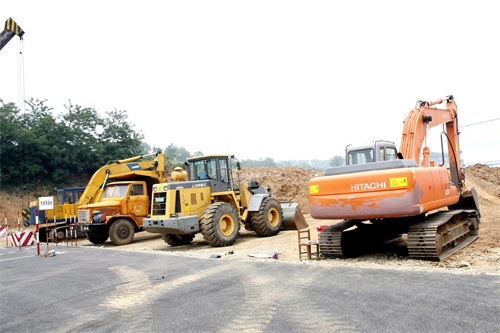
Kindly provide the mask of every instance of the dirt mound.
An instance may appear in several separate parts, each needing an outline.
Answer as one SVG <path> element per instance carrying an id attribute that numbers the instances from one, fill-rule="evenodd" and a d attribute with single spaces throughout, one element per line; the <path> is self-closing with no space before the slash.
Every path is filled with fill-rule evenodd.
<path id="1" fill-rule="evenodd" d="M 311 178 L 323 175 L 323 172 L 311 170 L 307 170 L 297 167 L 290 166 L 292 167 L 262 167 L 245 169 L 241 171 L 241 179 L 244 181 L 259 181 L 262 185 L 270 187 L 272 191 L 272 195 L 277 198 L 280 202 L 294 202 L 298 203 L 303 213 L 308 215 L 309 211 L 308 200 L 308 182 Z"/>
<path id="2" fill-rule="evenodd" d="M 486 165 L 480 164 L 475 164 L 477 165 L 466 167 L 466 183 L 469 178 L 490 194 L 500 199 L 500 167 L 495 167 L 491 168 Z"/>

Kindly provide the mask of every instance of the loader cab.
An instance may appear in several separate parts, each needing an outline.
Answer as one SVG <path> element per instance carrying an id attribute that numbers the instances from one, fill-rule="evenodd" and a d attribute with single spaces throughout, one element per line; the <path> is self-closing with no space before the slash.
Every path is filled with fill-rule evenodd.
<path id="1" fill-rule="evenodd" d="M 233 155 L 207 155 L 197 157 L 189 158 L 186 163 L 187 172 L 189 181 L 210 180 L 211 187 L 213 192 L 219 192 L 232 190 L 234 187 L 232 173 L 232 164 L 234 163 L 239 170 L 239 162 L 235 161 Z"/>
<path id="2" fill-rule="evenodd" d="M 370 143 L 355 145 L 351 145 L 351 144 L 346 147 L 346 165 L 356 165 L 382 161 L 397 160 L 397 149 L 394 143 L 389 141 L 381 140 L 377 140 Z"/>

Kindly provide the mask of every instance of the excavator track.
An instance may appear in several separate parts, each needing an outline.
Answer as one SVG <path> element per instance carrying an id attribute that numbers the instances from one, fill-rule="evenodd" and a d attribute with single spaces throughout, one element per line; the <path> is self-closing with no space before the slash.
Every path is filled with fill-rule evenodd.
<path id="1" fill-rule="evenodd" d="M 362 223 L 358 220 L 345 220 L 334 225 L 325 227 L 319 234 L 319 249 L 322 256 L 327 259 L 346 258 L 355 257 L 370 250 L 384 242 L 384 237 L 376 225 Z"/>
<path id="2" fill-rule="evenodd" d="M 319 237 L 319 250 L 322 256 L 327 259 L 344 258 L 345 257 L 342 251 L 341 240 L 343 230 L 334 230 L 332 227 L 334 226 L 327 226 L 320 232 Z"/>
<path id="3" fill-rule="evenodd" d="M 451 210 L 453 211 L 440 212 L 433 214 L 425 221 L 411 225 L 408 232 L 408 236 L 407 247 L 410 258 L 435 261 L 439 261 L 455 253 L 459 250 L 470 244 L 478 238 L 479 224 L 479 219 L 477 213 L 473 212 L 467 212 L 460 210 Z"/>
<path id="4" fill-rule="evenodd" d="M 439 212 L 431 215 L 424 221 L 410 224 L 408 232 L 407 248 L 410 258 L 422 260 L 439 261 L 453 254 L 478 239 L 479 223 L 477 212 L 473 211 L 454 210 Z M 325 259 L 348 258 L 358 256 L 392 240 L 395 234 L 390 225 L 386 225 L 364 224 L 357 220 L 345 220 L 334 225 L 325 227 L 319 235 L 319 249 L 321 254 Z"/>

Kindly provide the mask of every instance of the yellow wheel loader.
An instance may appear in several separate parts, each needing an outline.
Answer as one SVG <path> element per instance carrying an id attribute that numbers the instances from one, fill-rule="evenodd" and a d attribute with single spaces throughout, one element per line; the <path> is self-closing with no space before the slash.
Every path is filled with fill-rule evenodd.
<path id="1" fill-rule="evenodd" d="M 171 178 L 178 181 L 153 185 L 150 217 L 143 219 L 143 229 L 149 232 L 162 234 L 163 241 L 172 246 L 186 245 L 191 243 L 195 235 L 201 232 L 206 242 L 212 246 L 230 246 L 235 242 L 238 236 L 241 223 L 248 230 L 252 230 L 259 236 L 265 237 L 277 235 L 282 229 L 300 229 L 308 226 L 296 203 L 281 203 L 273 197 L 271 189 L 263 186 L 258 182 L 241 182 L 239 173 L 233 169 L 241 170 L 239 161 L 232 155 L 207 155 L 188 159 L 186 163 L 186 169 L 175 168 Z"/>

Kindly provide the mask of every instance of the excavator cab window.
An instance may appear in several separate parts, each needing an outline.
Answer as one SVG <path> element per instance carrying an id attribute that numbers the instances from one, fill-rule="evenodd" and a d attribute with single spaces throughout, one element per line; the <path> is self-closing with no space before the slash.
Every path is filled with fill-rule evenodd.
<path id="1" fill-rule="evenodd" d="M 80 198 L 82 195 L 84 191 L 85 190 L 79 190 L 75 192 L 75 202 L 79 202 Z"/>
<path id="2" fill-rule="evenodd" d="M 396 160 L 397 158 L 397 153 L 396 149 L 388 147 L 380 147 L 379 150 L 379 157 L 378 161 L 383 161 Z"/>
<path id="3" fill-rule="evenodd" d="M 57 192 L 57 202 L 61 204 L 64 203 L 64 189 L 58 189 Z"/>
<path id="4" fill-rule="evenodd" d="M 386 148 L 386 160 L 397 160 L 397 152 L 395 148 Z"/>
<path id="5" fill-rule="evenodd" d="M 348 165 L 364 164 L 373 162 L 374 153 L 373 149 L 369 148 L 370 149 L 364 149 L 352 151 L 351 150 L 348 154 Z"/>

